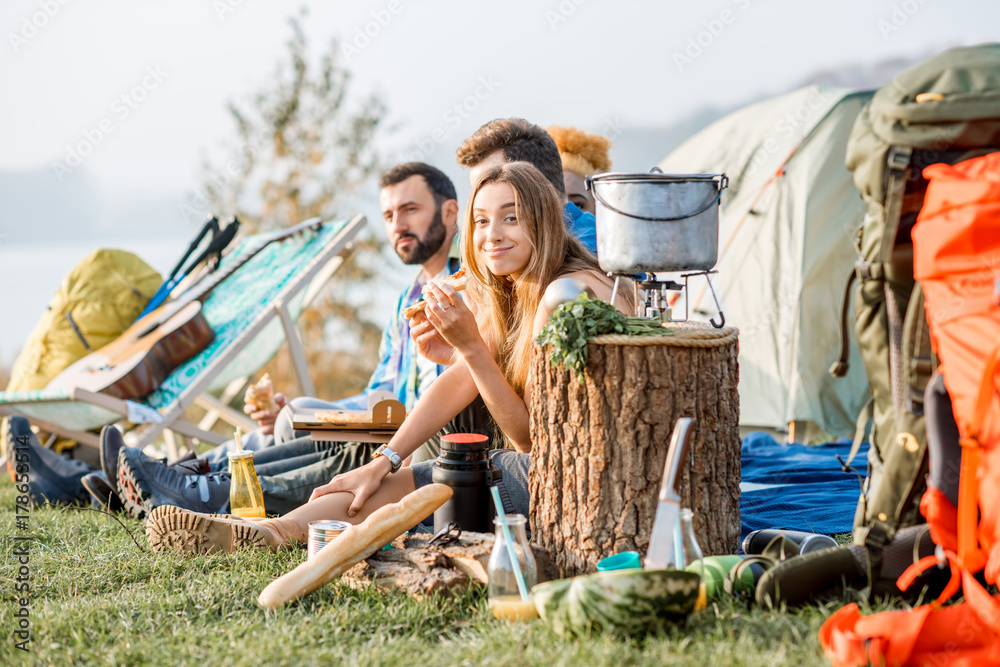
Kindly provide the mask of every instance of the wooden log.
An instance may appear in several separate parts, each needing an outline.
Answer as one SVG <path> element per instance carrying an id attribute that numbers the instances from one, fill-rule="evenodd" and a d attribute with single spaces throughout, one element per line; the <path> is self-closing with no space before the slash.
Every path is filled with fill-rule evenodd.
<path id="1" fill-rule="evenodd" d="M 550 363 L 547 350 L 535 347 L 530 383 L 533 397 L 531 412 L 532 463 L 529 478 L 533 542 L 549 554 L 559 577 L 594 571 L 598 560 L 617 552 L 633 550 L 646 554 L 670 436 L 677 418 L 690 417 L 696 419 L 688 460 L 683 467 L 679 487 L 682 506 L 693 509 L 695 533 L 705 555 L 736 553 L 740 534 L 740 458 L 737 335 L 736 329 L 713 329 L 690 324 L 674 328 L 674 336 L 646 338 L 604 335 L 589 344 L 587 372 L 582 383 L 565 368 Z"/>
<path id="2" fill-rule="evenodd" d="M 464 531 L 457 542 L 442 546 L 428 546 L 431 535 L 419 534 L 403 537 L 393 542 L 396 549 L 380 550 L 344 574 L 344 581 L 356 589 L 373 585 L 382 590 L 401 590 L 417 598 L 422 598 L 434 593 L 449 592 L 453 589 L 467 587 L 473 581 L 485 586 L 488 582 L 487 571 L 489 558 L 495 541 L 495 535 Z M 550 580 L 553 569 L 545 554 L 533 549 L 536 559 L 539 583 Z"/>

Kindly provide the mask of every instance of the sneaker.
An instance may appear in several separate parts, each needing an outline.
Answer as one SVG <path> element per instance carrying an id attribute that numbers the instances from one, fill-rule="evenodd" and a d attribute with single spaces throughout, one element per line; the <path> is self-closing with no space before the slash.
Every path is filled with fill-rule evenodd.
<path id="1" fill-rule="evenodd" d="M 86 475 L 81 479 L 81 483 L 89 493 L 93 503 L 99 508 L 114 513 L 121 511 L 124 507 L 115 489 L 107 480 L 102 471 L 97 471 Z"/>
<path id="2" fill-rule="evenodd" d="M 186 475 L 163 463 L 147 456 L 138 448 L 124 447 L 119 452 L 117 475 L 118 491 L 127 511 L 132 518 L 140 519 L 160 505 L 173 505 L 197 512 L 213 513 L 225 506 L 229 499 L 230 481 L 228 473 L 221 472 L 204 475 Z"/>
<path id="3" fill-rule="evenodd" d="M 161 515 L 147 525 L 147 538 L 154 552 L 203 553 L 232 553 L 241 549 L 260 548 L 275 550 L 289 546 L 290 542 L 276 527 L 272 529 L 261 524 L 247 522 L 237 517 L 215 517 L 188 511 L 181 510 Z"/>
<path id="4" fill-rule="evenodd" d="M 167 464 L 173 469 L 185 475 L 197 475 L 208 474 L 212 472 L 207 459 L 199 458 L 190 458 Z"/>
<path id="5" fill-rule="evenodd" d="M 106 481 L 113 484 L 117 478 L 117 467 L 118 455 L 120 451 L 125 445 L 121 432 L 114 425 L 108 425 L 102 428 L 100 436 L 100 464 Z"/>
<path id="6" fill-rule="evenodd" d="M 68 458 L 40 445 L 30 427 L 29 420 L 20 416 L 13 416 L 8 419 L 8 435 L 7 450 L 12 458 L 16 458 L 18 453 L 27 450 L 28 456 L 28 469 L 30 496 L 35 504 L 71 505 L 86 502 L 90 497 L 80 480 L 92 470 L 85 462 Z"/>

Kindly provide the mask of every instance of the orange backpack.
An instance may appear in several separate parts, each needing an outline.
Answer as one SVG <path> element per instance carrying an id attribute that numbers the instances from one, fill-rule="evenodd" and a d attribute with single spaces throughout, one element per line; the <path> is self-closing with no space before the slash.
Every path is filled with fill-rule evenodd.
<path id="1" fill-rule="evenodd" d="M 922 171 L 929 184 L 913 235 L 914 277 L 922 283 L 933 349 L 941 359 L 940 371 L 951 399 L 961 439 L 962 455 L 957 509 L 939 490 L 929 486 L 919 505 L 940 553 L 917 562 L 897 580 L 903 590 L 923 571 L 946 561 L 953 575 L 948 587 L 935 602 L 910 610 L 885 612 L 863 617 L 856 604 L 849 604 L 832 615 L 823 625 L 818 638 L 835 667 L 862 665 L 1000 665 L 1000 597 L 992 597 L 973 576 L 981 570 L 988 585 L 1000 583 L 1000 375 L 1000 152 L 996 152 L 953 165 L 933 164 Z M 941 606 L 961 588 L 965 601 L 945 607 Z"/>

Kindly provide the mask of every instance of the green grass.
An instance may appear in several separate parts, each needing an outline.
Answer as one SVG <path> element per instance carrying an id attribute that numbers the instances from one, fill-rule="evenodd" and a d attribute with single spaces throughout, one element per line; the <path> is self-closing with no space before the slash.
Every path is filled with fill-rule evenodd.
<path id="1" fill-rule="evenodd" d="M 263 586 L 304 559 L 305 550 L 278 553 L 248 552 L 233 556 L 187 557 L 140 551 L 117 523 L 99 513 L 34 507 L 29 518 L 32 533 L 30 610 L 33 636 L 28 654 L 15 649 L 10 631 L 16 602 L 12 585 L 18 567 L 11 553 L 15 547 L 15 490 L 5 474 L 0 489 L 4 632 L 0 652 L 0 664 L 105 665 L 249 665 L 352 664 L 479 665 L 532 664 L 555 665 L 828 665 L 816 638 L 820 624 L 839 604 L 793 612 L 751 608 L 730 599 L 717 604 L 668 633 L 636 641 L 601 637 L 584 640 L 564 640 L 553 635 L 542 623 L 512 624 L 496 621 L 487 612 L 482 588 L 456 597 L 416 601 L 404 595 L 352 590 L 336 583 L 277 613 L 265 613 L 255 602 Z M 140 522 L 126 520 L 145 548 Z"/>

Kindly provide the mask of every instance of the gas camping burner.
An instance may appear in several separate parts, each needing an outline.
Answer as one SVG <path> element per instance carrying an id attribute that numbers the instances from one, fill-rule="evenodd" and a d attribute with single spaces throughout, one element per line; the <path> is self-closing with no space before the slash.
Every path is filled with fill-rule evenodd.
<path id="1" fill-rule="evenodd" d="M 704 276 L 714 299 L 721 320 L 717 323 L 713 317 L 709 322 L 716 328 L 722 328 L 725 324 L 725 317 L 710 278 L 711 274 L 718 273 L 714 270 L 682 274 L 683 284 L 670 280 L 657 280 L 655 274 L 608 274 L 615 277 L 611 300 L 613 306 L 619 291 L 621 277 L 634 279 L 636 309 L 636 317 L 652 319 L 659 319 L 663 322 L 686 322 L 689 318 L 688 306 L 689 278 L 695 276 Z M 676 292 L 684 294 L 685 313 L 683 318 L 674 319 L 671 304 L 676 301 L 669 298 L 667 292 Z M 640 299 L 640 289 L 643 295 Z"/>

